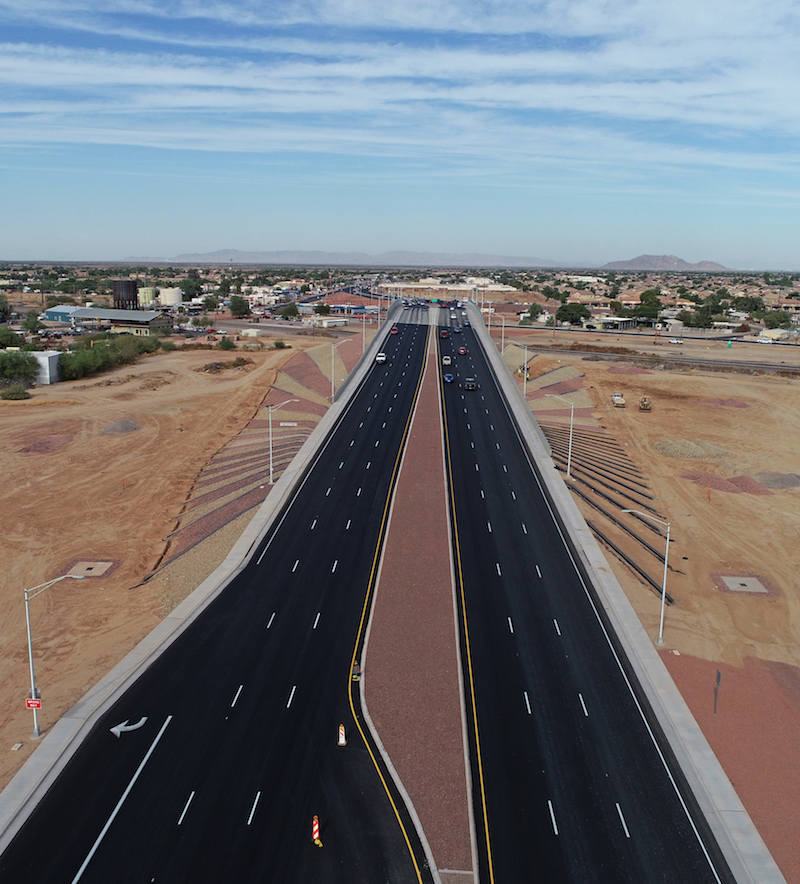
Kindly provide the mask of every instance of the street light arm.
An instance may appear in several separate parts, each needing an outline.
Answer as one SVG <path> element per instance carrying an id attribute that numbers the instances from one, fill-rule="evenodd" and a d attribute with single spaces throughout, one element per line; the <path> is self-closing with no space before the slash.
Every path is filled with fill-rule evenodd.
<path id="1" fill-rule="evenodd" d="M 75 579 L 83 579 L 86 575 L 81 575 L 65 574 L 30 589 L 25 588 L 24 592 L 29 600 L 44 592 L 47 588 L 64 579 L 70 578 Z"/>

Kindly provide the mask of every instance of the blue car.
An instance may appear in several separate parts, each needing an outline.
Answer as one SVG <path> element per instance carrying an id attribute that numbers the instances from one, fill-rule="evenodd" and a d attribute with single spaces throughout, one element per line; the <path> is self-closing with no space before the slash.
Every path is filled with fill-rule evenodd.
<path id="1" fill-rule="evenodd" d="M 444 382 L 448 383 L 452 383 L 454 379 L 453 375 L 450 373 L 445 373 L 443 377 Z"/>

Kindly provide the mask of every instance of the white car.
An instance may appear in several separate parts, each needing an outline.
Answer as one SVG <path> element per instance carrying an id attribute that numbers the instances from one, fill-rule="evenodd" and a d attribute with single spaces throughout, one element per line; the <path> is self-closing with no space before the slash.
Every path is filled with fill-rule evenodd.
<path id="1" fill-rule="evenodd" d="M 442 358 L 442 365 L 445 366 L 449 366 L 452 364 L 452 360 L 450 356 L 445 354 Z"/>
<path id="2" fill-rule="evenodd" d="M 669 340 L 670 345 L 671 344 L 681 345 L 684 343 L 683 340 L 677 338 L 673 338 Z"/>
<path id="3" fill-rule="evenodd" d="M 387 355 L 383 352 L 379 352 L 375 358 L 375 362 L 379 364 L 384 364 L 387 360 Z"/>

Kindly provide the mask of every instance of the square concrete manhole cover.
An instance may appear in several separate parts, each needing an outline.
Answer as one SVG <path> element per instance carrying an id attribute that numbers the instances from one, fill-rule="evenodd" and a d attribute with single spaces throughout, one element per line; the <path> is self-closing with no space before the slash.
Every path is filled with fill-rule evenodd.
<path id="1" fill-rule="evenodd" d="M 73 564 L 66 573 L 70 575 L 80 575 L 86 577 L 96 577 L 103 576 L 118 564 L 116 561 L 98 561 L 82 560 Z"/>
<path id="2" fill-rule="evenodd" d="M 767 596 L 779 594 L 777 588 L 766 578 L 754 575 L 730 575 L 712 574 L 714 581 L 717 588 L 724 592 L 741 593 Z"/>

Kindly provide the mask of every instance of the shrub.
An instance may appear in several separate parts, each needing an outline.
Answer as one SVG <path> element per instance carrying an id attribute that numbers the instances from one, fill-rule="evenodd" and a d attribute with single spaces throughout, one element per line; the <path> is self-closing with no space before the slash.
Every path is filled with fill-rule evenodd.
<path id="1" fill-rule="evenodd" d="M 31 398 L 31 394 L 20 384 L 14 384 L 0 392 L 0 399 L 5 400 L 23 400 Z"/>
<path id="2" fill-rule="evenodd" d="M 219 349 L 227 351 L 231 350 L 236 349 L 236 345 L 234 341 L 229 338 L 225 337 L 220 340 L 219 345 L 217 345 Z"/>
<path id="3" fill-rule="evenodd" d="M 161 342 L 161 349 L 167 352 L 178 350 L 177 345 L 174 341 L 170 340 L 165 340 Z"/>
<path id="4" fill-rule="evenodd" d="M 275 341 L 273 347 L 277 350 L 283 349 L 287 346 L 284 341 L 280 340 L 276 340 L 278 341 Z"/>
<path id="5" fill-rule="evenodd" d="M 32 383 L 38 371 L 38 364 L 35 358 L 27 353 L 20 351 L 7 351 L 0 351 L 0 385 L 5 386 L 16 384 Z"/>

